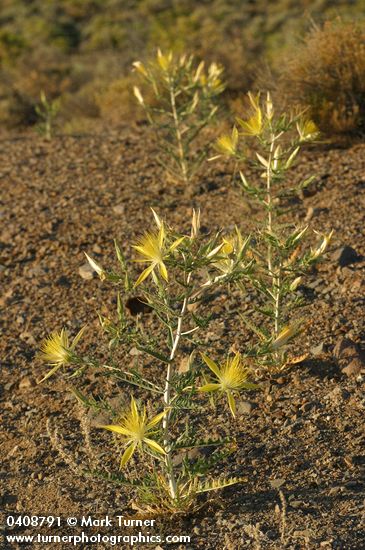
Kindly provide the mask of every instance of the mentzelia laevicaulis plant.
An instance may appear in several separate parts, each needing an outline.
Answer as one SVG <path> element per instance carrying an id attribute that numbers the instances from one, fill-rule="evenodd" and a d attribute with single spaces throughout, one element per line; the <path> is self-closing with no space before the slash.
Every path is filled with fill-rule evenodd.
<path id="1" fill-rule="evenodd" d="M 219 138 L 216 143 L 217 156 L 225 156 L 235 159 L 237 166 L 241 167 L 239 184 L 247 197 L 258 205 L 262 215 L 257 224 L 258 228 L 253 235 L 250 248 L 254 261 L 254 268 L 248 276 L 258 296 L 256 311 L 262 318 L 255 323 L 245 317 L 242 318 L 258 337 L 258 344 L 251 349 L 251 354 L 261 356 L 262 365 L 275 370 L 283 368 L 287 364 L 303 357 L 289 358 L 285 346 L 302 332 L 305 324 L 302 319 L 294 319 L 294 311 L 304 303 L 298 291 L 302 278 L 315 262 L 319 260 L 326 250 L 333 233 L 321 235 L 321 240 L 314 249 L 305 249 L 304 241 L 308 233 L 308 226 L 291 223 L 283 223 L 282 216 L 287 213 L 290 207 L 288 200 L 313 181 L 313 176 L 293 187 L 286 183 L 288 172 L 294 164 L 302 144 L 315 140 L 318 135 L 318 129 L 311 120 L 307 120 L 301 115 L 276 115 L 273 106 L 270 94 L 263 101 L 260 95 L 249 94 L 250 112 L 245 119 L 238 118 L 232 132 Z M 258 178 L 253 182 L 249 182 L 245 174 L 245 166 L 250 166 L 258 173 Z"/>
<path id="2" fill-rule="evenodd" d="M 146 64 L 139 61 L 134 63 L 134 69 L 142 79 L 146 90 L 151 95 L 144 97 L 139 87 L 134 87 L 134 94 L 145 113 L 158 138 L 157 144 L 160 151 L 158 160 L 173 180 L 183 183 L 186 192 L 191 194 L 193 177 L 206 157 L 208 148 L 208 144 L 201 144 L 197 153 L 196 141 L 200 133 L 214 118 L 218 109 L 216 99 L 223 92 L 225 87 L 222 78 L 223 68 L 214 63 L 210 64 L 206 69 L 204 62 L 196 63 L 194 57 L 185 55 L 177 56 L 171 52 L 163 54 L 159 49 L 156 58 Z"/>
<path id="3" fill-rule="evenodd" d="M 89 263 L 102 280 L 113 282 L 121 288 L 125 297 L 133 296 L 137 287 L 140 300 L 153 310 L 153 320 L 161 324 L 150 334 L 150 324 L 145 323 L 143 317 L 138 318 L 136 323 L 125 312 L 122 296 L 118 292 L 116 320 L 100 315 L 101 327 L 109 337 L 110 361 L 104 363 L 76 353 L 75 347 L 81 332 L 70 345 L 65 331 L 51 337 L 52 345 L 44 343 L 42 359 L 58 367 L 71 367 L 71 376 L 81 375 L 88 368 L 96 368 L 99 372 L 132 386 L 134 390 L 130 397 L 130 408 L 125 412 L 114 411 L 111 422 L 99 427 L 113 433 L 115 440 L 121 447 L 120 467 L 127 473 L 117 476 L 121 483 L 130 484 L 136 489 L 145 510 L 166 510 L 173 511 L 194 509 L 196 495 L 221 488 L 242 481 L 237 478 L 220 479 L 209 477 L 209 468 L 235 450 L 234 438 L 211 438 L 198 420 L 205 417 L 207 402 L 203 397 L 205 393 L 227 398 L 219 401 L 234 417 L 236 409 L 235 401 L 241 391 L 258 389 L 257 385 L 249 382 L 250 371 L 239 354 L 229 358 L 220 366 L 203 353 L 203 362 L 197 361 L 196 349 L 210 320 L 204 309 L 204 296 L 219 287 L 249 277 L 254 262 L 248 256 L 248 238 L 244 239 L 237 228 L 234 236 L 223 237 L 220 231 L 209 238 L 200 233 L 200 213 L 194 210 L 189 235 L 179 234 L 166 225 L 153 210 L 156 229 L 144 234 L 132 248 L 137 263 L 147 264 L 134 282 L 123 253 L 116 243 L 116 250 L 119 267 L 117 271 L 107 271 L 88 255 Z M 144 361 L 130 366 L 113 359 L 118 348 L 124 350 L 132 345 L 158 367 L 160 374 L 151 379 L 151 365 L 145 370 Z M 78 388 L 74 394 L 87 407 L 103 408 L 103 402 L 87 398 Z M 189 451 L 206 446 L 211 449 L 209 457 L 189 458 Z M 138 473 L 138 480 L 133 473 L 135 461 L 140 461 L 143 454 L 144 476 Z M 206 364 L 214 376 L 207 379 Z M 148 393 L 154 398 L 149 401 L 144 400 Z M 105 406 L 105 411 L 110 415 L 110 406 Z M 199 306 L 204 314 L 199 314 Z M 53 374 L 53 369 L 45 378 Z"/>

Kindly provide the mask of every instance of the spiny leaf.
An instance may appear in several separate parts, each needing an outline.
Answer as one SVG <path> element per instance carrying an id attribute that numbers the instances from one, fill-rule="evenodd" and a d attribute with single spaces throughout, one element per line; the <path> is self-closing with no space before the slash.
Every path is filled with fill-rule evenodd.
<path id="1" fill-rule="evenodd" d="M 243 483 L 247 481 L 247 478 L 231 477 L 233 478 L 219 479 L 214 479 L 210 481 L 206 481 L 201 483 L 199 482 L 195 484 L 194 489 L 197 494 L 213 491 L 219 490 L 239 483 Z"/>

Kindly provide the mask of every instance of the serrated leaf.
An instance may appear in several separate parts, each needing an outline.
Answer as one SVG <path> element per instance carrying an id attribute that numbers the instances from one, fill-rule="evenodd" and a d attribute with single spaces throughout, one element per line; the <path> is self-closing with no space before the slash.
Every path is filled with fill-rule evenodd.
<path id="1" fill-rule="evenodd" d="M 227 487 L 240 483 L 246 482 L 248 478 L 242 478 L 232 477 L 234 478 L 229 478 L 218 480 L 220 479 L 215 479 L 201 483 L 199 483 L 194 487 L 196 494 L 199 494 L 212 491 L 220 490 Z"/>

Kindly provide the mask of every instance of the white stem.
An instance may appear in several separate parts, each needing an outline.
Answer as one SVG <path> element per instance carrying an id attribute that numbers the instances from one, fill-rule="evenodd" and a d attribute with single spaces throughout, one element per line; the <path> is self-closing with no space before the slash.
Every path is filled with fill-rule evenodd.
<path id="1" fill-rule="evenodd" d="M 274 318 L 275 322 L 274 326 L 275 338 L 277 337 L 279 333 L 280 313 L 280 295 L 281 273 L 281 267 L 280 265 L 278 274 L 275 280 L 276 292 L 274 306 L 275 304 L 274 314 Z"/>
<path id="2" fill-rule="evenodd" d="M 271 140 L 269 157 L 268 162 L 266 173 L 267 202 L 268 210 L 267 227 L 268 233 L 272 233 L 272 207 L 271 184 L 271 167 L 272 159 L 274 144 L 274 136 L 271 136 Z M 272 278 L 274 284 L 273 278 L 272 267 L 272 250 L 270 242 L 268 245 L 267 257 L 268 267 L 269 273 Z"/>
<path id="3" fill-rule="evenodd" d="M 175 130 L 177 141 L 178 151 L 183 180 L 185 184 L 188 184 L 189 182 L 187 167 L 184 151 L 183 143 L 182 138 L 182 133 L 180 129 L 179 119 L 178 116 L 174 91 L 172 84 L 170 80 L 170 100 L 174 122 Z"/>
<path id="4" fill-rule="evenodd" d="M 272 246 L 269 241 L 267 251 L 267 260 L 269 276 L 271 277 L 272 285 L 272 295 L 274 298 L 274 339 L 278 336 L 279 332 L 280 314 L 280 289 L 281 267 L 280 263 L 278 274 L 274 273 L 273 270 Z M 271 141 L 266 175 L 267 191 L 267 204 L 268 208 L 267 225 L 267 230 L 269 234 L 272 232 L 273 225 L 272 212 L 272 208 L 273 200 L 272 202 L 271 182 L 272 174 L 271 167 L 274 148 L 275 137 L 271 134 Z M 274 356 L 278 359 L 279 355 L 277 351 Z"/>
<path id="5" fill-rule="evenodd" d="M 175 335 L 173 339 L 173 343 L 169 359 L 170 361 L 167 370 L 164 394 L 164 403 L 165 407 L 168 411 L 163 419 L 163 426 L 164 438 L 163 442 L 166 453 L 165 462 L 168 472 L 169 484 L 171 496 L 174 500 L 177 495 L 177 485 L 172 463 L 170 445 L 169 428 L 169 424 L 171 413 L 170 404 L 171 406 L 171 392 L 172 386 L 171 384 L 173 372 L 173 361 L 175 357 L 182 334 L 182 329 L 183 321 L 189 301 L 189 295 L 187 290 L 179 316 Z M 189 285 L 191 278 L 191 273 L 189 273 L 186 280 L 186 284 Z"/>

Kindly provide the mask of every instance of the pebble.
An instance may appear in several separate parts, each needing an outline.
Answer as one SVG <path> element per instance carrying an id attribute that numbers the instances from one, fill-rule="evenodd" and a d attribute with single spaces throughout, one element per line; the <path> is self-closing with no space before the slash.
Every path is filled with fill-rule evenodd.
<path id="1" fill-rule="evenodd" d="M 36 346 L 36 341 L 34 337 L 30 332 L 25 331 L 20 334 L 20 339 L 24 341 L 31 346 Z"/>
<path id="2" fill-rule="evenodd" d="M 316 346 L 312 347 L 310 350 L 310 351 L 313 356 L 317 356 L 321 355 L 324 351 L 324 342 L 322 342 Z"/>
<path id="3" fill-rule="evenodd" d="M 93 252 L 96 254 L 100 254 L 102 253 L 102 249 L 101 248 L 98 244 L 94 244 L 92 248 Z"/>
<path id="4" fill-rule="evenodd" d="M 276 478 L 278 479 L 269 480 L 271 487 L 275 489 L 279 489 L 281 486 L 285 484 L 285 478 Z"/>
<path id="5" fill-rule="evenodd" d="M 299 508 L 303 507 L 303 502 L 298 500 L 293 500 L 290 502 L 290 506 L 294 508 Z"/>
<path id="6" fill-rule="evenodd" d="M 250 414 L 252 411 L 255 405 L 255 404 L 248 401 L 239 401 L 237 405 L 237 413 L 240 414 Z"/>
<path id="7" fill-rule="evenodd" d="M 94 271 L 89 264 L 90 263 L 84 263 L 79 269 L 79 274 L 81 277 L 82 278 L 86 280 L 90 280 L 94 278 L 95 272 Z"/>
<path id="8" fill-rule="evenodd" d="M 365 372 L 365 362 L 360 359 L 360 357 L 355 357 L 348 365 L 341 370 L 341 372 L 345 374 L 349 377 L 352 377 L 357 376 L 364 370 Z"/>
<path id="9" fill-rule="evenodd" d="M 298 538 L 301 537 L 306 539 L 310 539 L 311 535 L 311 531 L 307 530 L 296 530 L 295 532 L 294 530 L 293 536 L 294 538 Z"/>
<path id="10" fill-rule="evenodd" d="M 20 390 L 27 389 L 37 386 L 36 385 L 35 381 L 32 378 L 28 377 L 24 377 L 19 383 L 19 388 Z"/>
<path id="11" fill-rule="evenodd" d="M 143 355 L 143 352 L 139 350 L 136 347 L 132 347 L 129 352 L 130 355 L 134 356 L 138 356 Z"/>
<path id="12" fill-rule="evenodd" d="M 125 205 L 123 204 L 118 204 L 120 205 L 113 206 L 113 212 L 118 215 L 123 215 L 125 212 Z"/>

